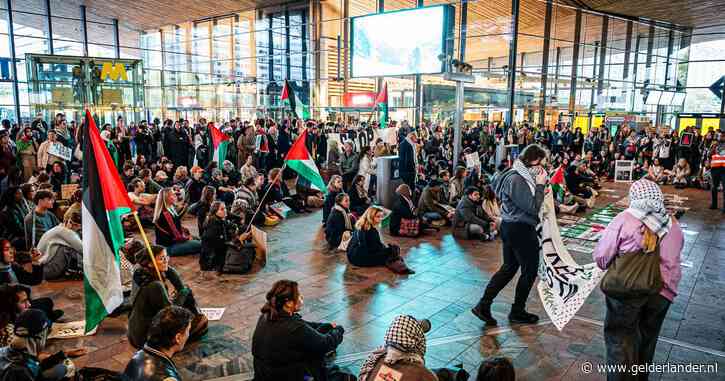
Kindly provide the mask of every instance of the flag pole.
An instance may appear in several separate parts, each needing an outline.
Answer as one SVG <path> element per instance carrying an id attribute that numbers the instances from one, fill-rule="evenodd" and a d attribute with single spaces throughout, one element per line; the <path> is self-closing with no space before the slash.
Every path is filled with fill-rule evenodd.
<path id="1" fill-rule="evenodd" d="M 252 223 L 254 219 L 260 210 L 263 204 L 263 203 L 272 187 L 271 185 L 270 185 L 261 199 L 260 198 L 259 204 L 247 225 L 247 227 L 244 232 L 245 234 L 251 230 Z M 286 164 L 286 160 L 278 173 L 278 174 L 273 182 L 274 183 L 276 183 L 281 177 L 283 172 L 286 167 L 287 163 Z"/>
<path id="2" fill-rule="evenodd" d="M 138 212 L 136 210 L 132 213 L 137 224 L 143 240 L 152 263 L 159 280 L 163 282 L 163 278 L 162 278 L 157 264 L 154 256 L 149 242 L 144 229 L 142 225 L 138 216 Z"/>

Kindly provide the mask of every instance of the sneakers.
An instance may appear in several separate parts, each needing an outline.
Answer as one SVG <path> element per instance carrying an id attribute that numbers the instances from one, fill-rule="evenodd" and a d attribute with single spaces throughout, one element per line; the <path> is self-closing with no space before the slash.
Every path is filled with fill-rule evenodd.
<path id="1" fill-rule="evenodd" d="M 534 324 L 538 322 L 539 318 L 537 315 L 529 313 L 525 311 L 519 312 L 511 312 L 508 318 L 511 323 L 522 324 Z"/>
<path id="2" fill-rule="evenodd" d="M 471 313 L 481 320 L 485 322 L 486 326 L 497 326 L 497 321 L 491 314 L 490 305 L 480 304 L 480 302 L 477 306 L 471 309 Z"/>

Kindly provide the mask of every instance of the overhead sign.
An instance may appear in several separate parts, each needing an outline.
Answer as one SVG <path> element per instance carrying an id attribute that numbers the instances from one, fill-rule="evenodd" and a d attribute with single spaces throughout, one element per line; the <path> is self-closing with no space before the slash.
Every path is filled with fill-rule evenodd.
<path id="1" fill-rule="evenodd" d="M 376 94 L 373 92 L 349 92 L 343 94 L 343 103 L 344 107 L 369 108 L 373 108 L 375 105 Z"/>
<path id="2" fill-rule="evenodd" d="M 101 69 L 100 79 L 103 81 L 109 78 L 114 81 L 120 80 L 128 81 L 128 78 L 125 66 L 124 64 L 120 63 L 104 62 L 102 65 L 102 71 Z"/>
<path id="3" fill-rule="evenodd" d="M 725 76 L 722 76 L 722 77 L 712 84 L 709 88 L 718 99 L 722 99 L 723 95 L 723 92 L 725 88 Z"/>

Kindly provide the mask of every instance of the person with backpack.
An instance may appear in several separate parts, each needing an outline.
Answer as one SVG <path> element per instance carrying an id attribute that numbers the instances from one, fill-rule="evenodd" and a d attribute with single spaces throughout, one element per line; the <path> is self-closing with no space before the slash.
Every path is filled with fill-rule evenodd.
<path id="1" fill-rule="evenodd" d="M 605 229 L 593 253 L 593 258 L 600 269 L 608 270 L 601 282 L 601 288 L 605 295 L 607 308 L 604 326 L 607 365 L 627 365 L 627 370 L 634 366 L 652 363 L 658 338 L 668 310 L 677 294 L 677 288 L 681 278 L 681 253 L 684 243 L 684 236 L 679 224 L 665 209 L 663 194 L 658 185 L 646 179 L 642 179 L 633 183 L 629 192 L 629 208 L 617 215 Z M 634 378 L 628 371 L 608 374 L 608 380 L 647 379 L 647 374 L 643 373 Z"/>
<path id="2" fill-rule="evenodd" d="M 488 325 L 496 325 L 497 321 L 491 314 L 491 305 L 498 294 L 513 278 L 520 267 L 521 273 L 516 289 L 515 297 L 508 320 L 513 323 L 534 324 L 539 320 L 538 316 L 525 311 L 525 304 L 537 275 L 540 247 L 536 227 L 539 223 L 539 211 L 543 202 L 545 185 L 547 181 L 547 174 L 542 165 L 547 156 L 546 151 L 536 143 L 526 147 L 510 169 L 498 175 L 494 185 L 495 191 L 502 204 L 502 221 L 500 232 L 503 243 L 503 263 L 500 269 L 494 274 L 477 306 L 472 309 L 472 313 Z"/>

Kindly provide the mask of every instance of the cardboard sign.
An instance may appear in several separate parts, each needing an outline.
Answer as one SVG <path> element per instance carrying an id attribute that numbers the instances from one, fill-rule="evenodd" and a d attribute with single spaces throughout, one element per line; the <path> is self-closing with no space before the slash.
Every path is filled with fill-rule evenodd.
<path id="1" fill-rule="evenodd" d="M 271 210 L 281 218 L 286 219 L 289 214 L 291 210 L 291 208 L 282 202 L 280 201 L 269 206 Z"/>
<path id="2" fill-rule="evenodd" d="M 94 329 L 90 332 L 88 334 L 84 334 L 85 328 L 85 320 L 77 321 L 65 323 L 53 323 L 48 339 L 65 339 L 76 338 L 93 335 L 96 333 L 96 329 Z"/>
<path id="3" fill-rule="evenodd" d="M 262 267 L 266 266 L 268 245 L 267 242 L 267 233 L 264 231 L 252 225 L 250 230 L 253 242 L 255 246 L 255 252 L 256 260 L 260 265 Z"/>
<path id="4" fill-rule="evenodd" d="M 615 163 L 615 182 L 629 182 L 633 181 L 633 177 L 634 161 L 632 160 L 617 160 Z"/>
<path id="5" fill-rule="evenodd" d="M 206 316 L 209 321 L 217 321 L 221 320 L 222 316 L 225 311 L 225 308 L 200 308 L 200 312 Z"/>
<path id="6" fill-rule="evenodd" d="M 680 146 L 687 147 L 688 147 L 692 144 L 693 138 L 693 133 L 687 132 L 683 133 L 682 134 L 680 140 Z"/>
<path id="7" fill-rule="evenodd" d="M 61 158 L 67 161 L 71 160 L 72 150 L 69 148 L 58 142 L 50 145 L 47 153 Z"/>
<path id="8" fill-rule="evenodd" d="M 476 167 L 480 168 L 481 166 L 480 158 L 478 154 L 476 153 L 469 153 L 471 154 L 466 154 L 465 157 L 467 168 L 476 168 Z"/>
<path id="9" fill-rule="evenodd" d="M 69 200 L 72 196 L 75 191 L 79 188 L 79 184 L 75 183 L 77 184 L 62 184 L 61 187 L 61 199 L 65 200 Z"/>

